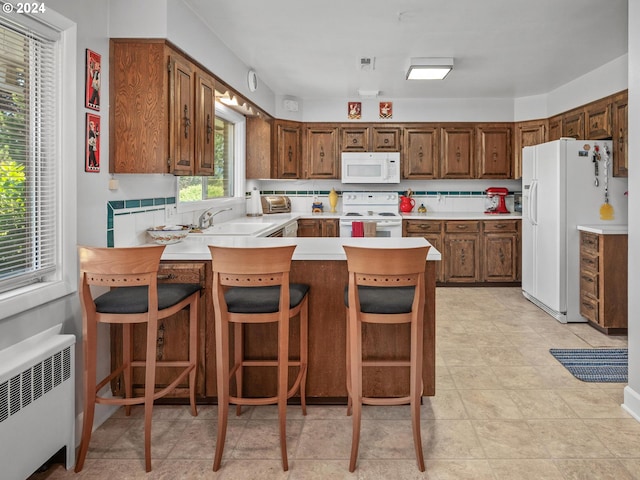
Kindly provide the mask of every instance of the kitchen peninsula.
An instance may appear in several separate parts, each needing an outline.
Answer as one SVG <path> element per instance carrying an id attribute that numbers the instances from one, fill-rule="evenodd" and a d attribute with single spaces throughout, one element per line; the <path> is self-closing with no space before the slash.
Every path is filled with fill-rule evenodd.
<path id="1" fill-rule="evenodd" d="M 295 244 L 290 281 L 310 283 L 309 320 L 309 358 L 307 396 L 309 403 L 346 402 L 346 368 L 345 364 L 346 346 L 346 326 L 344 300 L 344 288 L 347 283 L 346 257 L 342 245 L 347 244 L 378 248 L 416 247 L 428 244 L 424 238 L 272 238 L 241 236 L 191 235 L 182 242 L 167 246 L 162 258 L 165 265 L 204 265 L 206 277 L 211 275 L 209 244 L 243 247 L 261 247 Z M 424 396 L 435 395 L 435 269 L 441 253 L 431 247 L 426 262 L 426 294 L 424 344 Z M 198 384 L 201 401 L 211 401 L 216 396 L 215 375 L 215 350 L 213 316 L 209 293 L 205 290 L 205 325 L 201 326 L 201 340 Z M 409 335 L 405 325 L 393 325 L 383 334 L 364 334 L 364 352 L 371 351 L 372 346 L 383 355 L 396 354 L 396 349 L 408 347 Z M 372 372 L 365 377 L 364 388 L 372 396 L 401 395 L 408 382 L 408 372 L 398 368 L 398 374 L 389 382 L 388 369 L 384 369 L 385 382 L 377 380 L 378 372 Z M 246 337 L 246 352 L 249 356 L 269 354 L 268 346 L 276 345 L 276 330 L 265 324 Z M 248 371 L 246 375 L 246 390 L 249 395 L 265 395 L 275 383 L 275 373 L 261 371 L 257 374 Z M 297 322 L 293 322 L 292 354 L 296 356 Z M 164 342 L 171 342 L 171 333 L 165 329 Z M 206 280 L 205 285 L 210 288 L 211 280 Z M 395 336 L 396 330 L 402 340 Z"/>

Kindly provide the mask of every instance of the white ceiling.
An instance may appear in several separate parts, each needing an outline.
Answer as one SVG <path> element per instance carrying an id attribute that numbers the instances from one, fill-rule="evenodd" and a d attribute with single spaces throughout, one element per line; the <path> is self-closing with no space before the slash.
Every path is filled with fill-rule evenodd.
<path id="1" fill-rule="evenodd" d="M 244 63 L 256 70 L 259 79 L 277 94 L 303 98 L 330 98 L 357 97 L 358 90 L 379 90 L 382 98 L 513 98 L 546 93 L 627 53 L 627 0 L 255 0 L 184 0 Z M 455 68 L 444 81 L 405 81 L 406 70 L 410 57 L 454 57 Z M 360 57 L 375 57 L 375 70 L 367 71 L 360 68 Z"/>

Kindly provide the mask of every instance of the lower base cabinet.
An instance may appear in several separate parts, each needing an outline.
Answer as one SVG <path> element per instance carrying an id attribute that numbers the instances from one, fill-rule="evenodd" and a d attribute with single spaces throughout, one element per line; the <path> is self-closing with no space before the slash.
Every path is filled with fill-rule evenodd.
<path id="1" fill-rule="evenodd" d="M 339 237 L 339 219 L 298 219 L 298 226 L 297 237 Z"/>
<path id="2" fill-rule="evenodd" d="M 436 280 L 440 285 L 477 284 L 497 285 L 518 283 L 521 279 L 520 262 L 520 230 L 521 220 L 498 219 L 494 220 L 404 220 L 403 225 L 403 236 L 423 237 L 442 253 L 442 259 L 437 269 Z"/>
<path id="3" fill-rule="evenodd" d="M 591 325 L 606 333 L 623 333 L 627 331 L 628 319 L 628 293 L 627 284 L 628 274 L 627 260 L 628 238 L 627 234 L 603 235 L 581 231 L 580 236 L 580 314 L 589 321 Z"/>

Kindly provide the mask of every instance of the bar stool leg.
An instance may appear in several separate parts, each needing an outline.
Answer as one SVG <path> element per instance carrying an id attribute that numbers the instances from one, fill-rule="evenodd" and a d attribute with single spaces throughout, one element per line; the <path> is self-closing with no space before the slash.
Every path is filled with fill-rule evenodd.
<path id="1" fill-rule="evenodd" d="M 218 322 L 216 322 L 216 346 L 217 380 L 218 412 L 218 423 L 216 445 L 213 468 L 213 471 L 218 471 L 220 467 L 223 454 L 226 435 L 227 423 L 229 408 L 229 383 L 230 379 L 229 352 L 229 323 L 223 318 Z"/>
<path id="2" fill-rule="evenodd" d="M 349 469 L 350 473 L 355 471 L 359 447 L 359 443 L 361 427 L 362 403 L 362 324 L 356 319 L 350 319 L 349 327 L 350 331 L 350 345 L 349 349 L 351 353 L 351 391 L 353 424 L 352 439 L 352 445 Z"/>
<path id="3" fill-rule="evenodd" d="M 352 393 L 351 370 L 351 360 L 350 337 L 349 312 L 347 308 L 346 313 L 346 375 L 347 397 L 347 416 L 352 416 Z"/>
<path id="4" fill-rule="evenodd" d="M 189 375 L 190 402 L 191 412 L 191 416 L 197 416 L 196 395 L 197 365 L 198 367 L 198 329 L 199 305 L 200 299 L 197 295 L 194 301 L 189 308 L 189 325 L 190 329 L 189 352 L 189 362 L 194 365 Z"/>
<path id="5" fill-rule="evenodd" d="M 145 363 L 145 382 L 144 405 L 144 412 L 145 422 L 144 433 L 145 439 L 144 443 L 145 457 L 145 466 L 146 472 L 151 472 L 151 434 L 153 407 L 155 388 L 156 354 L 156 335 L 151 336 L 151 332 L 157 332 L 157 318 L 155 319 L 150 319 L 148 327 L 147 344 Z"/>
<path id="6" fill-rule="evenodd" d="M 123 374 L 123 378 L 125 394 L 125 398 L 131 398 L 133 395 L 133 368 L 131 364 L 133 360 L 133 324 L 122 324 L 122 333 L 123 363 L 124 367 Z M 131 405 L 125 405 L 125 415 L 130 416 L 132 407 Z"/>
<path id="7" fill-rule="evenodd" d="M 308 308 L 308 298 L 305 298 L 304 303 L 300 311 L 300 315 L 299 319 L 300 323 L 300 367 L 303 371 L 300 388 L 301 406 L 303 415 L 307 415 L 306 406 L 306 384 L 308 368 L 308 315 L 309 317 Z"/>
<path id="8" fill-rule="evenodd" d="M 245 325 L 241 323 L 233 323 L 234 331 L 234 361 L 236 389 L 236 397 L 242 398 L 243 386 L 243 377 L 244 369 L 243 365 L 244 353 L 244 340 L 243 340 Z M 236 416 L 240 416 L 242 411 L 242 405 L 236 403 Z"/>
<path id="9" fill-rule="evenodd" d="M 278 409 L 280 438 L 280 442 L 283 470 L 288 471 L 288 462 L 286 440 L 286 416 L 288 385 L 289 353 L 289 319 L 287 314 L 287 318 L 281 318 L 279 322 L 278 333 Z"/>
<path id="10" fill-rule="evenodd" d="M 411 405 L 412 425 L 415 451 L 419 470 L 425 472 L 425 466 L 422 446 L 420 424 L 420 400 L 422 392 L 422 361 L 423 345 L 422 341 L 423 335 L 423 327 L 421 322 L 412 322 L 411 327 L 411 346 L 410 387 Z"/>
<path id="11" fill-rule="evenodd" d="M 84 409 L 81 442 L 75 467 L 75 472 L 79 473 L 83 468 L 91 437 L 94 419 L 95 407 L 96 383 L 96 361 L 97 339 L 95 321 L 87 322 L 87 331 L 83 333 L 84 339 L 84 347 L 83 351 L 85 364 L 84 369 Z"/>

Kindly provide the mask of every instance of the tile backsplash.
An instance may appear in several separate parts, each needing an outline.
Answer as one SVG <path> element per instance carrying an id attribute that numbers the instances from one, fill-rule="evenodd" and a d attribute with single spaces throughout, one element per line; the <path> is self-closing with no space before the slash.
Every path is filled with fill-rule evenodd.
<path id="1" fill-rule="evenodd" d="M 167 207 L 174 207 L 176 203 L 175 197 L 164 197 L 132 200 L 108 201 L 107 206 L 107 247 L 120 247 L 140 245 L 147 242 L 146 230 L 152 226 L 163 225 L 167 216 L 165 211 Z"/>

